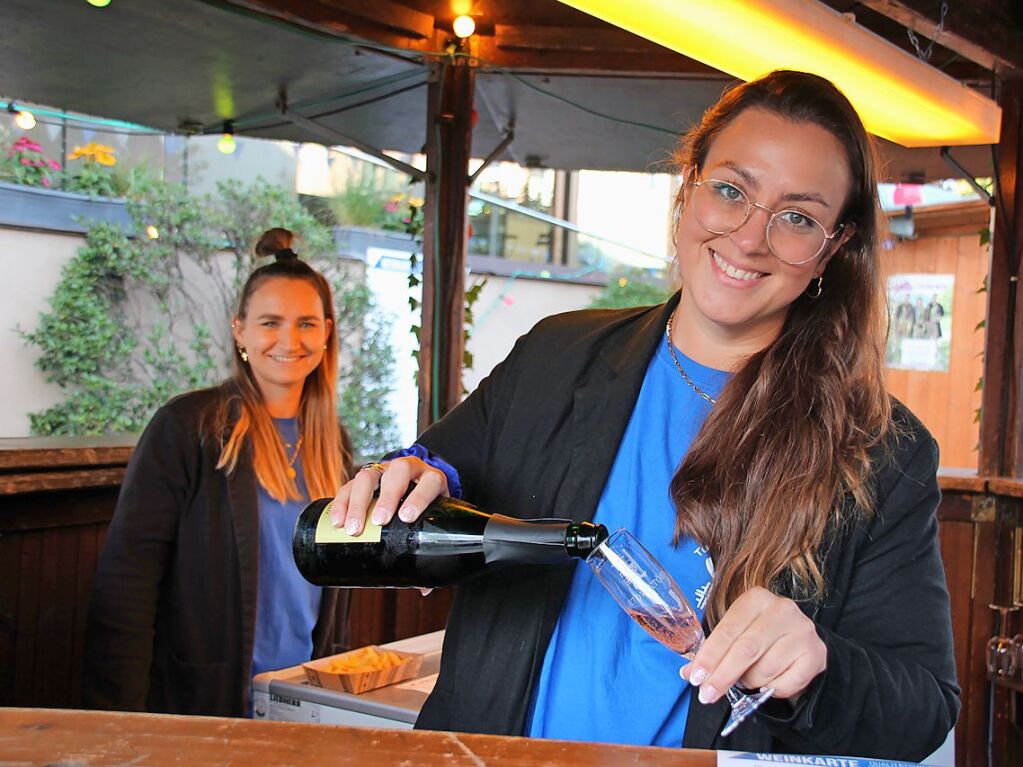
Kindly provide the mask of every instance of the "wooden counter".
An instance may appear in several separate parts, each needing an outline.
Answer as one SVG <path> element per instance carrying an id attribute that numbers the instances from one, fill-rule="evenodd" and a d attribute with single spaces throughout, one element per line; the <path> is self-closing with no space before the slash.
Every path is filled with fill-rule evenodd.
<path id="1" fill-rule="evenodd" d="M 217 718 L 50 709 L 0 708 L 0 760 L 3 764 L 32 765 L 72 764 L 76 767 L 107 765 L 185 765 L 189 767 L 263 765 L 307 767 L 357 765 L 421 767 L 612 767 L 713 767 L 716 763 L 716 752 L 625 746 L 462 734 L 339 727 Z"/>

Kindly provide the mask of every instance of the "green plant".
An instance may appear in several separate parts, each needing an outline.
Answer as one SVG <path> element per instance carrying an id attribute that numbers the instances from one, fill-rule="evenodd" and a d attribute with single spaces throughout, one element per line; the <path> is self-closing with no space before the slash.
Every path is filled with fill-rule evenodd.
<path id="1" fill-rule="evenodd" d="M 463 320 L 463 351 L 462 360 L 463 368 L 470 369 L 474 363 L 474 358 L 468 347 L 468 342 L 471 336 L 474 319 L 473 308 L 488 280 L 484 279 L 474 283 L 466 290 Z M 408 199 L 407 209 L 401 220 L 402 230 L 411 236 L 420 246 L 422 243 L 422 232 L 424 223 L 423 200 L 415 198 L 407 198 L 402 194 L 402 199 Z M 410 265 L 408 281 L 409 290 L 413 291 L 422 284 L 418 275 L 420 255 L 414 252 L 410 256 Z M 408 300 L 413 313 L 421 309 L 421 301 L 413 295 L 410 295 Z M 415 324 L 410 329 L 418 344 L 420 339 L 421 325 Z M 419 349 L 415 348 L 411 353 L 419 366 Z M 463 385 L 462 390 L 464 394 L 468 392 Z M 418 377 L 418 369 L 415 375 Z"/>
<path id="2" fill-rule="evenodd" d="M 67 174 L 65 188 L 69 191 L 96 196 L 115 197 L 124 189 L 118 189 L 118 179 L 116 175 L 115 168 L 117 162 L 113 148 L 107 145 L 91 142 L 83 146 L 76 147 L 68 157 Z"/>
<path id="3" fill-rule="evenodd" d="M 45 156 L 41 146 L 26 136 L 20 136 L 4 150 L 0 150 L 0 180 L 31 186 L 51 187 L 53 182 L 53 174 L 61 170 L 60 163 Z"/>
<path id="4" fill-rule="evenodd" d="M 595 299 L 589 304 L 589 308 L 624 308 L 662 303 L 671 295 L 671 291 L 660 278 L 652 278 L 647 270 L 631 269 L 616 278 L 612 277 Z"/>
<path id="5" fill-rule="evenodd" d="M 29 416 L 34 434 L 94 434 L 141 430 L 158 406 L 177 393 L 211 384 L 226 374 L 231 349 L 230 320 L 243 281 L 257 264 L 250 248 L 260 233 L 271 226 L 283 226 L 301 234 L 301 255 L 328 277 L 334 286 L 342 345 L 359 351 L 342 356 L 339 413 L 350 429 L 358 454 L 376 454 L 396 446 L 393 416 L 382 403 L 390 385 L 393 357 L 380 330 L 383 324 L 361 272 L 333 257 L 331 235 L 284 190 L 260 180 L 248 186 L 232 181 L 219 185 L 217 197 L 195 198 L 181 186 L 152 181 L 142 184 L 127 202 L 135 231 L 148 235 L 135 237 L 107 223 L 90 223 L 84 245 L 66 266 L 35 331 L 19 333 L 40 352 L 37 364 L 48 380 L 66 390 L 62 403 Z"/>

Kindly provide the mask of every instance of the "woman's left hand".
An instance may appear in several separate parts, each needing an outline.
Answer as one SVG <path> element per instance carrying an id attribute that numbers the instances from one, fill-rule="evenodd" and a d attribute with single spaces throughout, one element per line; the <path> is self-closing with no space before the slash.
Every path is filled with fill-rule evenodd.
<path id="1" fill-rule="evenodd" d="M 815 630 L 815 625 L 792 600 L 781 597 L 763 588 L 754 588 L 740 596 L 729 608 L 702 645 L 692 662 L 681 669 L 680 676 L 699 688 L 699 700 L 703 703 L 711 703 L 719 699 L 731 685 L 737 683 L 749 689 L 774 688 L 774 697 L 796 702 L 801 694 L 827 666 L 827 649 Z"/>

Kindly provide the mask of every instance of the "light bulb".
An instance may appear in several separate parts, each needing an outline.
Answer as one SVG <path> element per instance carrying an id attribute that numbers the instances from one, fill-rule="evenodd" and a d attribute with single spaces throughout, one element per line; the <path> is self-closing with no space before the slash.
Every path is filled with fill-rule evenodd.
<path id="1" fill-rule="evenodd" d="M 14 121 L 17 126 L 18 127 L 23 130 L 31 130 L 36 124 L 36 120 L 32 112 L 22 109 L 17 112 Z"/>
<path id="2" fill-rule="evenodd" d="M 224 133 L 222 137 L 218 142 L 217 147 L 220 152 L 226 155 L 232 154 L 236 151 L 237 145 L 233 134 L 229 133 Z"/>
<path id="3" fill-rule="evenodd" d="M 159 239 L 159 231 L 155 225 L 150 225 L 146 227 L 145 232 L 149 239 L 154 240 Z"/>
<path id="4" fill-rule="evenodd" d="M 108 6 L 112 0 L 87 0 L 88 3 L 93 6 L 98 8 L 102 8 Z"/>
<path id="5" fill-rule="evenodd" d="M 476 25 L 472 17 L 467 15 L 460 15 L 455 18 L 453 22 L 453 31 L 456 36 L 463 39 L 469 37 L 474 33 Z"/>

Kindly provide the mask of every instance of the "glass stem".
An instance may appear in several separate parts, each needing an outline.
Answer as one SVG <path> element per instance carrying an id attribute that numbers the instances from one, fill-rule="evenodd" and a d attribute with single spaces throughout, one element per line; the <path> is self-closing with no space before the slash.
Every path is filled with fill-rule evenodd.
<path id="1" fill-rule="evenodd" d="M 737 689 L 734 685 L 728 689 L 726 694 L 730 705 L 734 706 L 742 697 L 741 693 Z"/>

